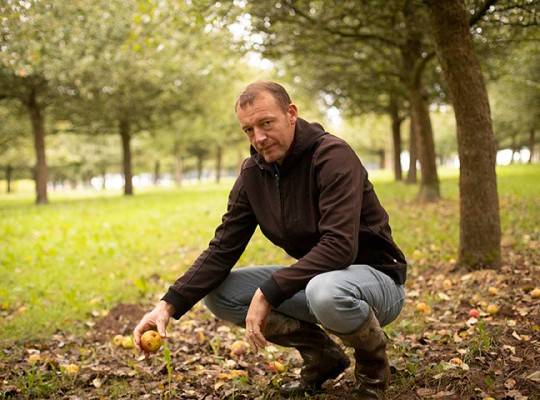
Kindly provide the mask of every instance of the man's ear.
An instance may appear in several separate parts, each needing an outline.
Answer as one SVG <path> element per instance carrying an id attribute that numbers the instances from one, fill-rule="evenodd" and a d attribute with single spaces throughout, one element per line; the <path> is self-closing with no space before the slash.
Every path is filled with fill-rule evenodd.
<path id="1" fill-rule="evenodd" d="M 290 103 L 288 108 L 289 118 L 290 124 L 293 125 L 295 124 L 298 118 L 298 109 L 296 105 L 292 103 Z"/>

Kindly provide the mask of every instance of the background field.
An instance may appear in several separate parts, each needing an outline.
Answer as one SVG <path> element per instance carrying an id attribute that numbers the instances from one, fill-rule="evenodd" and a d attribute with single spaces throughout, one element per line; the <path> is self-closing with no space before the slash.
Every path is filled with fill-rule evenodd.
<path id="1" fill-rule="evenodd" d="M 51 205 L 37 208 L 32 194 L 16 194 L 0 196 L 0 349 L 0 378 L 4 378 L 3 392 L 6 397 L 36 398 L 38 382 L 29 383 L 28 373 L 18 372 L 19 381 L 12 375 L 14 366 L 24 364 L 27 354 L 22 348 L 42 348 L 60 333 L 71 337 L 87 337 L 98 317 L 104 317 L 118 304 L 136 304 L 148 309 L 206 246 L 225 209 L 230 180 L 219 185 L 196 186 L 179 189 L 155 189 L 137 192 L 134 197 L 124 197 L 115 192 L 51 193 Z M 373 172 L 372 179 L 382 202 L 389 211 L 394 235 L 410 261 L 410 278 L 407 284 L 412 295 L 401 322 L 387 331 L 392 336 L 411 334 L 421 337 L 425 326 L 414 311 L 415 304 L 423 300 L 435 309 L 439 301 L 426 283 L 448 276 L 458 283 L 464 272 L 452 271 L 458 245 L 458 186 L 456 170 L 440 170 L 443 200 L 437 204 L 419 205 L 414 202 L 418 187 L 393 182 L 389 175 Z M 499 168 L 498 174 L 505 268 L 528 270 L 525 294 L 538 285 L 540 257 L 540 165 L 518 165 Z M 239 264 L 289 263 L 286 255 L 257 234 Z M 54 384 L 39 396 L 54 396 L 55 390 L 85 391 L 74 381 Z M 467 288 L 466 281 L 459 299 L 450 307 L 440 307 L 442 313 L 463 304 L 463 295 L 473 297 L 475 288 Z M 538 300 L 528 305 L 537 310 L 527 315 L 538 336 Z M 60 369 L 49 376 L 49 381 L 57 380 Z M 528 343 L 538 351 L 537 335 L 535 343 Z M 127 334 L 134 326 L 126 326 Z M 164 388 L 159 396 L 167 396 Z"/>

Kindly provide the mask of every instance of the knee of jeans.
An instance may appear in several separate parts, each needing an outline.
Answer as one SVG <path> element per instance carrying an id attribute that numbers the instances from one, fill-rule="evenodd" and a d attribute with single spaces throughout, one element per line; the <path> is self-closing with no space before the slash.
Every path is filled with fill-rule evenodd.
<path id="1" fill-rule="evenodd" d="M 245 326 L 245 315 L 247 311 L 238 307 L 238 305 L 234 305 L 229 302 L 224 298 L 221 295 L 218 289 L 216 289 L 205 297 L 203 301 L 207 308 L 213 315 L 219 319 L 231 322 L 237 325 L 241 326 Z"/>
<path id="2" fill-rule="evenodd" d="M 307 300 L 311 313 L 324 325 L 329 327 L 334 325 L 334 319 L 339 318 L 337 310 L 349 308 L 350 304 L 350 300 L 345 296 L 336 293 L 335 288 L 329 288 L 327 282 L 326 285 L 320 280 L 314 281 L 312 278 L 305 291 Z"/>

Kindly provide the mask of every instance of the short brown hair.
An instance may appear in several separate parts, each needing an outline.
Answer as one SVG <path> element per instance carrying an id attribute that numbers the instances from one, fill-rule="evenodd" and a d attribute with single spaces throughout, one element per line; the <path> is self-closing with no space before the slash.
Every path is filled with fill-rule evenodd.
<path id="1" fill-rule="evenodd" d="M 263 92 L 267 92 L 271 94 L 284 112 L 287 112 L 289 106 L 292 102 L 290 96 L 282 85 L 272 81 L 258 81 L 248 85 L 240 94 L 237 99 L 235 106 L 235 113 L 239 108 L 243 108 L 247 105 L 252 105 L 257 95 Z"/>

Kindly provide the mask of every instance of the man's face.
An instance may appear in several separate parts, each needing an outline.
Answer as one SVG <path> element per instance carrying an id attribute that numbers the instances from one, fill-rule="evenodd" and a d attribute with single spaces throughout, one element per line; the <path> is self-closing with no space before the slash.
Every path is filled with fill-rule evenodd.
<path id="1" fill-rule="evenodd" d="M 293 141 L 295 129 L 295 125 L 298 115 L 297 107 L 293 104 L 289 105 L 287 112 L 284 112 L 277 103 L 273 96 L 267 92 L 261 92 L 255 99 L 253 103 L 242 108 L 238 107 L 237 112 L 237 117 L 243 130 L 246 134 L 251 144 L 256 150 L 260 154 L 264 157 L 265 161 L 269 163 L 276 162 L 280 165 L 290 148 Z"/>

